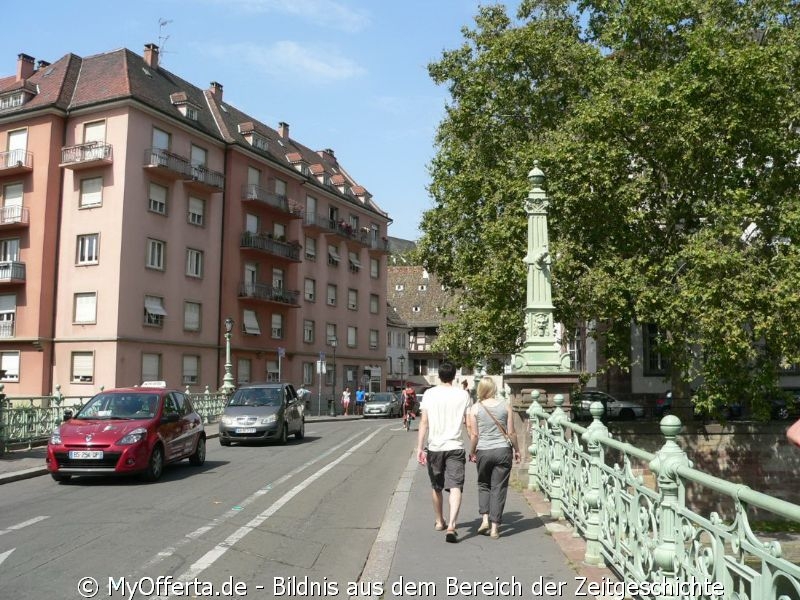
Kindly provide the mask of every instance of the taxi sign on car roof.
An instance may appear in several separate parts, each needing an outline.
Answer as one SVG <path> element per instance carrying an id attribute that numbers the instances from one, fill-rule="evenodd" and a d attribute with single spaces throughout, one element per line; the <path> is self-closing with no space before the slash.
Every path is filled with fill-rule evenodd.
<path id="1" fill-rule="evenodd" d="M 166 381 L 146 381 L 142 383 L 140 387 L 157 388 L 166 388 Z"/>

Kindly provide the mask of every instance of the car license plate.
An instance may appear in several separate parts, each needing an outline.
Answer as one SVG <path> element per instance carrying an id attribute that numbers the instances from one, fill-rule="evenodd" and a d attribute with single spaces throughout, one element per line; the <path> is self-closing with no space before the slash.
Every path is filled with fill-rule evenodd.
<path id="1" fill-rule="evenodd" d="M 243 434 L 254 433 L 256 432 L 256 428 L 252 427 L 254 428 L 236 428 L 235 431 L 236 434 Z"/>
<path id="2" fill-rule="evenodd" d="M 82 459 L 95 460 L 103 458 L 103 451 L 99 450 L 70 450 L 69 453 L 69 459 Z"/>

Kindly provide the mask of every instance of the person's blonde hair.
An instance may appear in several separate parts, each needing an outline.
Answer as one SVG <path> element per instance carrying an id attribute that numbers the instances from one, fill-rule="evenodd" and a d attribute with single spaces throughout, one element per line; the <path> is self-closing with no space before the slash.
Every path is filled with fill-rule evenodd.
<path id="1" fill-rule="evenodd" d="M 478 400 L 483 400 L 494 397 L 497 391 L 497 387 L 492 377 L 487 376 L 482 377 L 477 386 L 477 396 Z"/>

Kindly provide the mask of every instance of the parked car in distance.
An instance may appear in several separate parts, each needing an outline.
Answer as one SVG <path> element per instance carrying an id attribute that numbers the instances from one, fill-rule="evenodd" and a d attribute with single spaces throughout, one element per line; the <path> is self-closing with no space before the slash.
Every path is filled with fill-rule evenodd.
<path id="1" fill-rule="evenodd" d="M 634 402 L 624 400 L 620 400 L 605 392 L 593 389 L 586 389 L 572 396 L 572 416 L 573 420 L 591 419 L 590 407 L 593 402 L 601 402 L 605 409 L 605 414 L 603 418 L 623 420 L 633 420 L 639 418 L 643 418 L 645 414 L 645 410 L 643 406 Z"/>
<path id="2" fill-rule="evenodd" d="M 375 417 L 398 417 L 402 415 L 402 410 L 401 401 L 398 394 L 391 392 L 378 392 L 370 395 L 364 406 L 363 414 L 364 418 Z"/>
<path id="3" fill-rule="evenodd" d="M 206 453 L 206 437 L 201 416 L 194 409 L 189 399 L 183 392 L 159 386 L 164 382 L 147 382 L 146 386 L 105 390 L 91 398 L 74 416 L 67 410 L 64 422 L 53 430 L 47 448 L 47 467 L 55 481 L 64 482 L 75 476 L 141 473 L 146 480 L 155 481 L 161 477 L 165 465 L 188 458 L 191 464 L 198 466 L 204 464 Z"/>
<path id="4" fill-rule="evenodd" d="M 294 435 L 297 440 L 303 439 L 305 432 L 304 413 L 301 402 L 293 386 L 288 383 L 268 382 L 247 384 L 237 389 L 225 406 L 219 426 L 219 441 L 222 446 L 228 446 L 233 442 L 255 442 L 276 441 L 281 444 L 286 444 L 289 435 Z"/>

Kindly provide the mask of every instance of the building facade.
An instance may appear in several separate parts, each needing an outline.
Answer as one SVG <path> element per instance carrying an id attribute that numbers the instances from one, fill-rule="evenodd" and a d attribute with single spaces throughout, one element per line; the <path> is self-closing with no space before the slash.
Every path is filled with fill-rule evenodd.
<path id="1" fill-rule="evenodd" d="M 232 318 L 231 345 L 234 381 L 241 383 L 279 379 L 325 387 L 352 385 L 380 373 L 386 358 L 386 273 L 388 216 L 340 166 L 332 150 L 313 151 L 291 138 L 285 122 L 273 129 L 223 101 L 223 86 L 213 81 L 207 90 L 194 86 L 159 66 L 158 47 L 148 43 L 142 57 L 126 49 L 84 58 L 70 54 L 51 64 L 20 54 L 15 75 L 0 79 L 0 251 L 0 366 L 6 394 L 31 395 L 50 393 L 57 384 L 65 395 L 86 395 L 98 389 L 156 379 L 194 391 L 220 386 L 225 358 L 224 320 Z M 324 382 L 317 381 L 318 360 L 328 363 Z"/>

